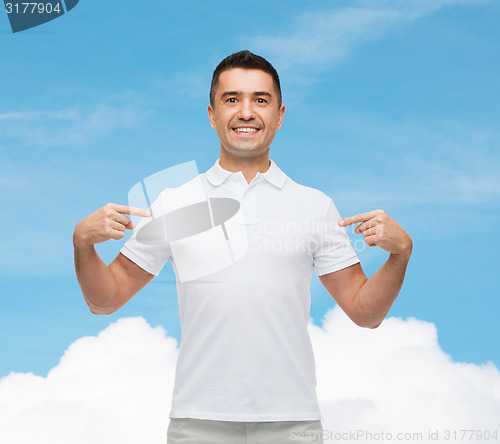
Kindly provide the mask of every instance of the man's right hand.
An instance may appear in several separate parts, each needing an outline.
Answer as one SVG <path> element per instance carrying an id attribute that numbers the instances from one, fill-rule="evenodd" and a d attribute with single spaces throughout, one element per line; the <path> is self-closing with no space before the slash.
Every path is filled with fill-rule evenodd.
<path id="1" fill-rule="evenodd" d="M 151 217 L 151 212 L 147 209 L 143 209 L 111 203 L 108 203 L 78 223 L 75 228 L 73 236 L 73 241 L 74 245 L 94 245 L 108 240 L 112 238 L 118 240 L 124 237 L 126 229 L 132 229 L 136 226 L 125 214 L 146 217 Z"/>

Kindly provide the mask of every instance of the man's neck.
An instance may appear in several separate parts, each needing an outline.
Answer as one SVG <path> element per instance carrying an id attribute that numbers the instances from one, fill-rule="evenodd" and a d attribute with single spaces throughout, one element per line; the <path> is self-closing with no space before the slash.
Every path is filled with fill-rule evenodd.
<path id="1" fill-rule="evenodd" d="M 235 172 L 242 171 L 242 172 L 248 184 L 256 176 L 257 172 L 265 173 L 270 167 L 269 154 L 269 149 L 261 156 L 248 158 L 230 155 L 223 147 L 221 151 L 219 163 L 224 170 Z"/>

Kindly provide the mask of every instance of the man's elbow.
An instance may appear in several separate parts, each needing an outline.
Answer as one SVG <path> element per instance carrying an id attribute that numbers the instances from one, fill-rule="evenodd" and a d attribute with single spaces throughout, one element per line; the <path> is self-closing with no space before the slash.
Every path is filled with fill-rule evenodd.
<path id="1" fill-rule="evenodd" d="M 365 328 L 374 329 L 378 328 L 381 325 L 382 321 L 378 321 L 376 322 L 375 322 L 371 324 L 365 326 Z"/>
<path id="2" fill-rule="evenodd" d="M 374 329 L 380 326 L 384 319 L 387 314 L 385 311 L 385 315 L 379 311 L 376 312 L 372 309 L 360 306 L 359 293 L 359 289 L 354 297 L 355 303 L 353 311 L 352 309 L 353 315 L 352 320 L 359 326 L 365 328 Z"/>
<path id="3" fill-rule="evenodd" d="M 97 315 L 109 315 L 114 313 L 118 310 L 112 307 L 98 307 L 93 305 L 89 303 L 87 303 L 89 309 L 92 314 Z"/>
<path id="4" fill-rule="evenodd" d="M 383 318 L 382 320 L 378 319 L 362 319 L 364 320 L 359 319 L 355 320 L 353 318 L 353 322 L 360 327 L 365 328 L 371 329 L 375 329 L 379 327 L 383 321 Z"/>

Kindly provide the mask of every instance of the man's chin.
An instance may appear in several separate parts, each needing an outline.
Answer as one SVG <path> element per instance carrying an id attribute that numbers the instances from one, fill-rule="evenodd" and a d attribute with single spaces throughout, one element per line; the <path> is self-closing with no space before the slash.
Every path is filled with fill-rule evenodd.
<path id="1" fill-rule="evenodd" d="M 230 147 L 224 147 L 227 152 L 233 156 L 245 158 L 259 157 L 267 152 L 268 148 L 259 147 L 234 146 Z"/>

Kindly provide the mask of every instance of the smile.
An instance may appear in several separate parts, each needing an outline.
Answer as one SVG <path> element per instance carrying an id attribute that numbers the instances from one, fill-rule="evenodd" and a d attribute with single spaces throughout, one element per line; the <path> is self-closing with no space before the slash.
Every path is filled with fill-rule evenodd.
<path id="1" fill-rule="evenodd" d="M 258 128 L 248 127 L 241 127 L 237 128 L 233 128 L 233 132 L 234 131 L 238 133 L 255 133 L 259 131 L 259 129 Z"/>

